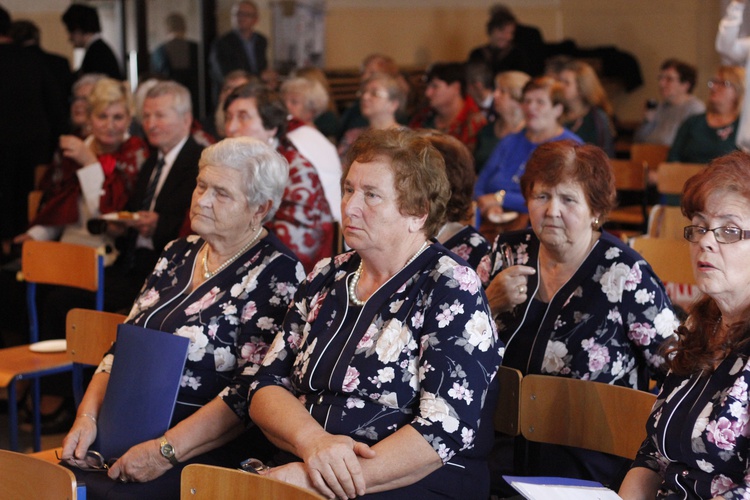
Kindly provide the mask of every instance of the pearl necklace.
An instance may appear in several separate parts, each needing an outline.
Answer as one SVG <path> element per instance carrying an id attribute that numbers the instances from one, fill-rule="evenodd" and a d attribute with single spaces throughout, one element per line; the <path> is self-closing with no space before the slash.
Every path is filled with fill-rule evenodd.
<path id="1" fill-rule="evenodd" d="M 263 226 L 260 227 L 252 239 L 235 254 L 213 271 L 209 271 L 207 261 L 210 248 L 207 243 L 204 245 L 206 249 L 202 260 L 203 274 L 203 278 L 207 280 L 217 274 L 236 260 L 252 246 L 258 239 L 263 229 Z"/>
<path id="2" fill-rule="evenodd" d="M 366 300 L 360 300 L 357 295 L 356 288 L 360 279 L 363 269 L 363 262 L 361 259 L 360 263 L 351 280 L 348 291 L 349 299 L 355 306 L 363 306 L 366 302 Z M 406 263 L 396 274 L 405 268 L 415 260 L 425 249 L 428 245 L 428 241 L 425 241 L 420 248 Z"/>

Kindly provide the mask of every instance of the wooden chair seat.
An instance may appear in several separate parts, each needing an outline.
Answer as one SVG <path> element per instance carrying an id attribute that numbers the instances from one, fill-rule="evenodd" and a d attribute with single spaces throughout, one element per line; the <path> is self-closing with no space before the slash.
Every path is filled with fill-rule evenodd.
<path id="1" fill-rule="evenodd" d="M 499 385 L 499 392 L 497 404 L 493 417 L 494 429 L 498 432 L 511 436 L 518 436 L 520 433 L 520 399 L 522 379 L 522 375 L 520 371 L 516 369 L 500 365 L 496 378 Z"/>

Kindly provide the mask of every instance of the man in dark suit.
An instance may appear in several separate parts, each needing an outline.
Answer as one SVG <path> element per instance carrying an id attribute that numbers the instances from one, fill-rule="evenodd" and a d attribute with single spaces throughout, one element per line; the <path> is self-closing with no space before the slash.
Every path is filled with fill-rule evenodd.
<path id="1" fill-rule="evenodd" d="M 33 188 L 33 174 L 35 166 L 49 162 L 59 134 L 63 132 L 66 119 L 64 100 L 51 74 L 39 54 L 31 53 L 15 44 L 9 35 L 11 20 L 9 13 L 0 6 L 0 238 L 2 242 L 2 260 L 11 258 L 11 238 L 27 229 L 27 195 Z"/>
<path id="2" fill-rule="evenodd" d="M 95 8 L 80 4 L 72 4 L 62 16 L 62 20 L 65 25 L 69 35 L 69 39 L 74 48 L 85 48 L 86 52 L 80 67 L 75 74 L 76 78 L 87 73 L 102 73 L 116 79 L 123 79 L 122 69 L 113 51 L 102 39 L 100 33 L 101 29 L 98 14 Z"/>
<path id="3" fill-rule="evenodd" d="M 173 81 L 160 82 L 147 92 L 143 106 L 143 128 L 149 142 L 156 150 L 143 164 L 133 193 L 128 203 L 128 209 L 138 215 L 137 219 L 123 222 L 130 228 L 121 246 L 122 252 L 116 263 L 107 270 L 105 301 L 107 310 L 118 310 L 130 307 L 145 279 L 151 272 L 166 244 L 177 237 L 188 212 L 198 172 L 198 163 L 203 147 L 196 143 L 190 133 L 192 118 L 190 93 L 185 87 Z"/>
<path id="4" fill-rule="evenodd" d="M 268 65 L 266 53 L 268 42 L 264 36 L 254 30 L 259 18 L 258 9 L 255 3 L 249 0 L 243 0 L 235 3 L 232 8 L 231 15 L 233 30 L 223 35 L 214 42 L 210 57 L 210 65 L 214 96 L 217 96 L 222 86 L 225 75 L 234 70 L 241 69 L 251 74 L 260 76 Z"/>

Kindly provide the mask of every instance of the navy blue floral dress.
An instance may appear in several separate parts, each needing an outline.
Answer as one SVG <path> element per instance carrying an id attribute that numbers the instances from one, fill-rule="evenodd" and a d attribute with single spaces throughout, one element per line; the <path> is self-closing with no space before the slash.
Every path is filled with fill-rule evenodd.
<path id="1" fill-rule="evenodd" d="M 360 261 L 359 256 L 352 251 L 321 261 L 300 288 L 280 333 L 274 341 L 251 387 L 251 395 L 266 386 L 275 385 L 287 388 L 306 406 L 311 414 L 329 433 L 350 436 L 354 439 L 372 445 L 408 424 L 416 429 L 440 456 L 445 465 L 422 480 L 432 481 L 431 491 L 448 491 L 453 498 L 488 498 L 488 472 L 485 459 L 491 444 L 492 422 L 496 389 L 492 384 L 504 351 L 491 321 L 487 300 L 475 271 L 457 262 L 443 246 L 434 243 L 380 288 L 360 307 L 349 305 L 347 285 Z M 459 476 L 456 481 L 446 479 L 450 475 Z M 461 496 L 461 487 L 469 488 Z"/>
<path id="2" fill-rule="evenodd" d="M 495 242 L 492 250 L 479 266 L 478 274 L 486 286 L 503 269 L 497 248 L 504 242 L 511 245 L 516 263 L 534 267 L 537 273 L 528 277 L 528 300 L 508 312 L 499 314 L 496 318 L 498 333 L 506 348 L 503 364 L 519 369 L 524 374 L 540 374 L 590 380 L 648 391 L 649 378 L 662 379 L 665 374 L 661 370 L 664 360 L 658 352 L 662 343 L 675 333 L 678 323 L 663 285 L 651 268 L 636 252 L 608 233 L 602 234 L 571 279 L 561 287 L 547 304 L 534 298 L 540 285 L 539 249 L 541 244 L 531 229 L 501 234 Z M 514 459 L 513 444 L 498 437 L 493 466 L 505 473 L 574 477 L 599 481 L 615 489 L 627 470 L 629 461 L 605 454 L 565 447 L 530 443 L 526 445 L 531 470 L 514 470 L 512 464 Z"/>
<path id="3" fill-rule="evenodd" d="M 745 353 L 738 353 L 728 356 L 712 374 L 696 373 L 689 377 L 668 374 L 647 424 L 647 436 L 632 467 L 646 467 L 660 474 L 664 480 L 656 498 L 661 499 L 706 499 L 720 496 L 727 500 L 750 499 L 750 425 L 750 412 L 748 406 L 748 387 L 750 383 L 750 359 L 747 348 Z"/>
<path id="4" fill-rule="evenodd" d="M 188 355 L 173 420 L 173 424 L 189 415 L 219 395 L 244 423 L 249 424 L 247 397 L 250 381 L 282 323 L 289 305 L 305 273 L 295 255 L 281 243 L 277 237 L 270 233 L 226 268 L 204 282 L 191 292 L 194 264 L 204 241 L 196 235 L 171 242 L 166 248 L 135 302 L 126 322 L 190 338 Z M 99 371 L 108 371 L 116 351 L 115 344 L 99 367 Z"/>

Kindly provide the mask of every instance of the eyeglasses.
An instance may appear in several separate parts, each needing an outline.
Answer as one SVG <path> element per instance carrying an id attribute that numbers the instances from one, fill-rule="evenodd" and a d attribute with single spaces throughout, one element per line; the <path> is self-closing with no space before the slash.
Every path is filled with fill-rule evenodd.
<path id="1" fill-rule="evenodd" d="M 733 83 L 727 80 L 723 80 L 714 79 L 707 81 L 707 85 L 709 89 L 719 88 L 723 87 L 727 88 L 734 87 Z"/>
<path id="2" fill-rule="evenodd" d="M 689 225 L 684 228 L 684 238 L 693 243 L 699 242 L 708 231 L 713 232 L 715 238 L 718 243 L 725 244 L 729 244 L 737 242 L 744 239 L 750 238 L 750 230 L 744 230 L 736 227 L 724 226 L 709 229 L 705 227 L 696 225 Z"/>
<path id="3" fill-rule="evenodd" d="M 367 96 L 375 98 L 377 97 L 384 98 L 388 98 L 389 96 L 388 91 L 384 89 L 369 89 L 365 90 L 361 90 L 356 93 L 357 97 L 360 98 L 366 95 Z"/>
<path id="4" fill-rule="evenodd" d="M 55 450 L 55 455 L 57 459 L 71 466 L 73 466 L 83 471 L 107 471 L 109 468 L 117 459 L 113 459 L 108 461 L 98 452 L 93 450 L 88 450 L 82 459 L 78 459 L 73 457 L 65 459 L 60 457 L 57 450 Z"/>
<path id="5" fill-rule="evenodd" d="M 240 467 L 237 469 L 250 473 L 258 474 L 272 468 L 264 464 L 261 460 L 254 458 L 248 458 L 240 463 Z"/>

